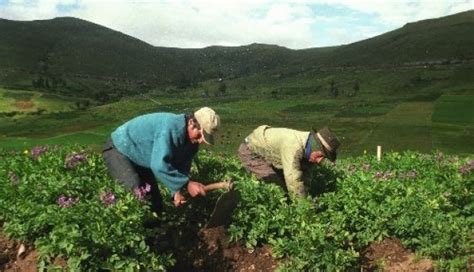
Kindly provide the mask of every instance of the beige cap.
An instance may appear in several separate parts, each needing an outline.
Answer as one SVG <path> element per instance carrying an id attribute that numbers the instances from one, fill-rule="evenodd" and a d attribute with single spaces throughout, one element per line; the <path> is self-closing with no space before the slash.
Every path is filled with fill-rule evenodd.
<path id="1" fill-rule="evenodd" d="M 208 107 L 204 107 L 197 110 L 194 114 L 194 116 L 199 123 L 200 124 L 203 136 L 204 142 L 208 144 L 214 144 L 214 137 L 213 135 L 217 130 L 220 125 L 220 118 L 215 112 L 215 111 Z"/>

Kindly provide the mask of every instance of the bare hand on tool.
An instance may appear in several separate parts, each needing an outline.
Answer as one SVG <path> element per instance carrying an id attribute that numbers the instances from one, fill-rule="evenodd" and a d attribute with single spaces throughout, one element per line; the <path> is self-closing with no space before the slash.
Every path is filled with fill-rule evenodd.
<path id="1" fill-rule="evenodd" d="M 201 183 L 189 180 L 187 187 L 187 190 L 189 194 L 191 197 L 195 197 L 199 195 L 205 196 L 206 194 L 205 186 Z"/>

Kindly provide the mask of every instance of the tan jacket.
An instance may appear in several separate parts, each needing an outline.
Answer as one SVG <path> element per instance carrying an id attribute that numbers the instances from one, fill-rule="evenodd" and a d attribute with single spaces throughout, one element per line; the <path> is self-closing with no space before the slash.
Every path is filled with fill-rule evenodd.
<path id="1" fill-rule="evenodd" d="M 311 164 L 304 158 L 305 152 L 305 148 L 310 132 L 306 132 L 285 128 L 274 128 L 264 125 L 257 128 L 247 137 L 249 149 L 256 154 L 262 157 L 269 162 L 275 167 L 279 169 L 283 169 L 286 184 L 289 190 L 301 196 L 307 196 L 307 191 L 304 185 L 309 185 L 311 177 Z"/>

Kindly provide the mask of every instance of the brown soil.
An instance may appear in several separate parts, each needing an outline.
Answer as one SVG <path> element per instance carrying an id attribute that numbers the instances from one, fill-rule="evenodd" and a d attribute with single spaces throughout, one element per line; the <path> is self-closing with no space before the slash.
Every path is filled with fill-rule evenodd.
<path id="1" fill-rule="evenodd" d="M 397 271 L 434 271 L 434 269 L 432 261 L 428 259 L 416 259 L 415 254 L 404 248 L 400 240 L 387 238 L 379 242 L 372 242 L 363 254 L 365 261 L 364 270 L 371 271 L 378 270 L 394 272 Z"/>
<path id="2" fill-rule="evenodd" d="M 0 271 L 11 272 L 37 272 L 37 252 L 26 246 L 26 250 L 24 253 L 17 257 L 18 251 L 21 245 L 21 243 L 16 242 L 7 238 L 6 236 L 0 235 Z"/>
<path id="3" fill-rule="evenodd" d="M 168 241 L 183 245 L 169 249 L 174 253 L 177 260 L 177 264 L 171 271 L 232 271 L 274 271 L 277 266 L 277 262 L 271 258 L 271 251 L 269 247 L 264 247 L 258 248 L 252 251 L 239 244 L 230 244 L 227 239 L 226 233 L 224 227 L 220 227 L 212 229 L 203 229 L 197 234 L 193 235 L 188 232 L 184 234 L 182 233 L 173 237 L 174 241 Z M 0 271 L 11 272 L 37 272 L 37 252 L 30 248 L 20 257 L 16 258 L 20 243 L 11 240 L 0 234 Z M 68 262 L 60 259 L 54 261 L 55 265 L 66 267 Z"/>
<path id="4" fill-rule="evenodd" d="M 19 100 L 15 102 L 15 107 L 22 110 L 27 109 L 33 108 L 34 107 L 34 103 L 30 100 Z"/>
<path id="5" fill-rule="evenodd" d="M 178 262 L 171 271 L 175 272 L 186 271 L 256 271 L 275 271 L 279 263 L 271 257 L 271 249 L 268 245 L 251 250 L 240 244 L 236 244 L 228 242 L 228 235 L 223 227 L 208 229 L 201 229 L 198 233 L 182 232 L 172 238 L 169 242 L 179 246 L 171 246 L 167 249 L 173 253 Z M 417 260 L 412 252 L 404 248 L 399 239 L 387 239 L 372 243 L 363 253 L 363 263 L 361 271 L 434 271 L 433 262 L 428 259 Z M 18 250 L 21 244 L 0 235 L 0 271 L 13 272 L 37 272 L 37 252 L 30 247 L 26 247 L 26 252 L 17 258 Z M 54 263 L 63 267 L 67 266 L 66 260 L 58 259 Z"/>
<path id="6" fill-rule="evenodd" d="M 204 229 L 200 230 L 198 234 L 194 237 L 187 237 L 187 241 L 182 247 L 178 247 L 173 250 L 177 259 L 177 263 L 172 271 L 265 271 L 274 271 L 279 263 L 271 257 L 271 248 L 267 246 L 255 248 L 255 250 L 251 250 L 240 244 L 230 243 L 228 239 L 228 235 L 223 227 L 215 227 L 217 228 Z"/>

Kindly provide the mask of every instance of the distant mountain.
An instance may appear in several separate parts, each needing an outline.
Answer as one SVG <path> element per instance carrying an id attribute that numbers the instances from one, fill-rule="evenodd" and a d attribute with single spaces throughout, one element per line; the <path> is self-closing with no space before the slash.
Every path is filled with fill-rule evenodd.
<path id="1" fill-rule="evenodd" d="M 399 29 L 372 38 L 347 45 L 331 47 L 294 50 L 274 45 L 257 44 L 235 47 L 214 46 L 201 49 L 187 49 L 156 47 L 124 34 L 87 21 L 69 17 L 35 21 L 15 21 L 0 19 L 0 86 L 61 92 L 69 95 L 91 97 L 107 100 L 110 96 L 117 97 L 156 87 L 175 86 L 179 88 L 189 86 L 203 80 L 214 78 L 236 78 L 244 76 L 275 71 L 285 71 L 291 74 L 306 69 L 349 67 L 377 67 L 442 62 L 471 61 L 474 57 L 474 10 L 450 16 L 410 23 Z"/>
<path id="2" fill-rule="evenodd" d="M 310 60 L 318 60 L 325 65 L 369 66 L 370 65 L 398 65 L 421 62 L 453 61 L 462 60 L 472 60 L 474 57 L 474 10 L 473 10 L 452 15 L 436 19 L 431 19 L 407 24 L 401 28 L 375 37 L 343 46 L 341 46 L 329 53 Z M 306 50 L 309 54 L 312 50 Z"/>

